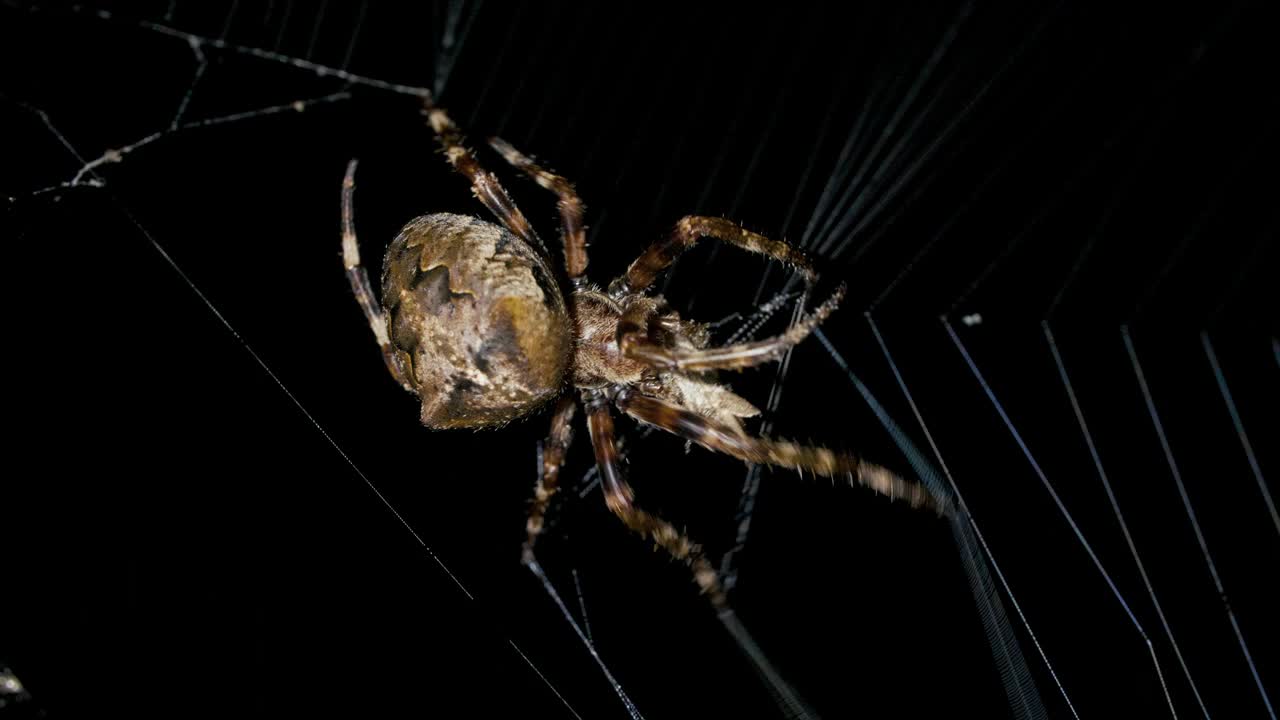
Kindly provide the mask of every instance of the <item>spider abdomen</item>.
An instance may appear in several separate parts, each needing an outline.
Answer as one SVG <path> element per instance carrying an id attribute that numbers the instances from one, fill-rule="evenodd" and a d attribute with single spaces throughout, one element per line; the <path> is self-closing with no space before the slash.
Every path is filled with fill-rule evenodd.
<path id="1" fill-rule="evenodd" d="M 502 227 L 467 216 L 441 213 L 419 217 L 407 224 L 389 246 L 384 263 L 382 295 L 391 343 L 406 362 L 410 382 L 422 401 L 421 419 L 426 426 L 437 428 L 498 426 L 530 413 L 558 393 L 564 385 L 572 347 L 570 325 L 563 295 L 544 259 L 534 248 Z"/>

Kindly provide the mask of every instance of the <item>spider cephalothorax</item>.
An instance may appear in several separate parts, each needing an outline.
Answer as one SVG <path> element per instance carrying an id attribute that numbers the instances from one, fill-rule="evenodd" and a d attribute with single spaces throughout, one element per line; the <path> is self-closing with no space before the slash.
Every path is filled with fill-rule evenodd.
<path id="1" fill-rule="evenodd" d="M 759 411 L 709 374 L 715 370 L 745 368 L 778 359 L 834 311 L 843 295 L 843 287 L 779 337 L 712 348 L 703 325 L 680 318 L 661 298 L 646 294 L 659 274 L 700 238 L 708 237 L 779 260 L 795 268 L 806 280 L 806 299 L 818 278 L 808 258 L 796 249 L 719 218 L 686 216 L 603 290 L 588 283 L 583 206 L 569 182 L 545 170 L 501 140 L 490 141 L 503 158 L 558 196 L 567 283 L 555 281 L 549 252 L 494 176 L 481 168 L 444 110 L 429 106 L 425 112 L 451 164 L 470 179 L 473 191 L 502 225 L 453 214 L 432 214 L 412 220 L 390 245 L 384 263 L 382 302 L 379 307 L 359 258 L 353 223 L 354 161 L 349 165 L 343 192 L 343 254 L 349 280 L 375 334 L 391 374 L 422 401 L 421 420 L 432 428 L 495 426 L 528 415 L 558 396 L 528 522 L 525 560 L 529 563 L 568 448 L 577 393 L 584 409 L 609 509 L 629 526 L 689 565 L 698 584 L 718 607 L 726 602 L 717 575 L 698 547 L 667 522 L 638 508 L 620 469 L 615 448 L 611 406 L 636 419 L 713 450 L 747 461 L 848 479 L 884 494 L 945 513 L 950 504 L 886 469 L 847 453 L 750 435 L 742 422 Z"/>

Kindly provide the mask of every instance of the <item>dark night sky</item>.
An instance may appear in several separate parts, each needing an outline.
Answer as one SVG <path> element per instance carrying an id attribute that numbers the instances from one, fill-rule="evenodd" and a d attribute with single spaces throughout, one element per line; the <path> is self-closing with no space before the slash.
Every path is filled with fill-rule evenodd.
<path id="1" fill-rule="evenodd" d="M 1145 12 L 1071 4 L 945 5 L 884 2 L 843 7 L 646 4 L 486 3 L 473 17 L 440 100 L 475 141 L 497 133 L 575 181 L 590 210 L 592 278 L 604 283 L 682 214 L 722 215 L 807 246 L 851 292 L 825 337 L 931 465 L 938 463 L 893 371 L 903 379 L 1054 674 L 1002 590 L 1001 601 L 1049 718 L 1166 716 L 1264 717 L 1267 710 L 1201 552 L 1121 332 L 1126 326 L 1175 464 L 1268 698 L 1280 701 L 1280 649 L 1264 626 L 1280 599 L 1268 582 L 1280 542 L 1204 348 L 1207 333 L 1264 477 L 1274 486 L 1277 394 L 1274 25 L 1260 4 L 1203 3 Z M 388 379 L 338 262 L 338 189 L 347 159 L 360 157 L 355 219 L 368 265 L 406 220 L 431 211 L 484 212 L 438 155 L 413 98 L 208 45 L 202 72 L 185 42 L 138 20 L 407 85 L 432 85 L 445 10 L 368 3 L 112 3 L 109 21 L 58 3 L 0 2 L 3 234 L 10 265 L 12 455 L 0 512 L 6 554 L 0 655 L 50 717 L 197 715 L 504 716 L 623 718 L 627 713 L 558 612 L 517 561 L 544 415 L 492 433 L 425 431 L 412 401 Z M 1014 716 L 947 523 L 857 490 L 766 472 L 733 603 L 773 663 L 823 717 Z M 625 532 L 594 493 L 565 502 L 541 560 L 576 611 L 575 574 L 600 653 L 645 717 L 768 717 L 769 696 L 680 568 Z M 657 435 L 639 441 L 628 470 L 642 503 L 689 530 L 716 558 L 731 546 L 743 466 Z M 823 345 L 812 339 L 796 351 L 773 422 L 776 434 L 851 449 L 909 475 L 912 464 Z M 687 315 L 714 321 L 782 290 L 785 274 L 707 242 L 677 267 L 666 296 Z M 33 193 L 71 179 L 80 165 L 30 108 L 37 108 L 86 161 L 167 127 L 196 77 L 186 122 L 350 91 L 339 102 L 175 132 L 97 169 L 105 185 Z M 1041 322 L 1049 326 L 1161 612 L 1153 604 L 1078 423 Z M 547 239 L 557 223 L 552 201 L 482 153 Z M 747 397 L 764 406 L 776 373 L 764 368 L 731 378 Z M 564 476 L 572 486 L 592 464 L 582 429 Z M 959 349 L 963 347 L 1027 447 L 1031 465 Z M 1054 499 L 1055 494 L 1116 586 L 1111 590 Z M 1169 689 L 1167 702 L 1144 633 Z"/>

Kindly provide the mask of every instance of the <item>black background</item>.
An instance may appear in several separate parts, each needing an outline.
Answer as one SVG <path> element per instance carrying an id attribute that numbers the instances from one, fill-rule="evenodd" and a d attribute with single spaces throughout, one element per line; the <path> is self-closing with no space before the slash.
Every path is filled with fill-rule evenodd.
<path id="1" fill-rule="evenodd" d="M 1039 325 L 1060 293 L 1051 321 L 1109 478 L 1186 663 L 1211 714 L 1241 718 L 1266 712 L 1200 553 L 1121 338 L 1127 323 L 1189 495 L 1263 682 L 1275 697 L 1280 653 L 1264 622 L 1279 598 L 1267 587 L 1280 547 L 1200 342 L 1209 331 L 1264 474 L 1275 474 L 1275 101 L 1270 21 L 1259 6 L 1204 4 L 1144 13 L 1073 5 L 777 7 L 488 3 L 478 11 L 440 101 L 476 140 L 498 133 L 574 180 L 590 208 L 592 278 L 604 282 L 683 213 L 726 214 L 757 230 L 800 242 L 851 127 L 867 118 L 857 164 L 888 127 L 880 159 L 908 134 L 901 158 L 870 183 L 867 225 L 846 248 L 816 248 L 830 276 L 850 282 L 850 300 L 824 327 L 832 344 L 922 449 L 928 446 L 862 314 L 904 269 L 912 270 L 873 314 L 938 446 L 1067 695 L 1081 717 L 1154 716 L 1169 713 L 1146 646 L 1001 421 L 937 317 L 950 321 L 1153 644 L 1175 707 L 1190 717 L 1199 709 L 1123 540 Z M 419 426 L 414 402 L 388 379 L 338 262 L 338 188 L 347 159 L 360 157 L 355 219 L 368 265 L 407 219 L 431 211 L 483 212 L 438 155 L 413 98 L 356 85 L 346 102 L 173 133 L 100 170 L 107 187 L 32 193 L 72 178 L 79 165 L 31 108 L 39 109 L 86 161 L 168 126 L 197 69 L 185 41 L 137 26 L 137 19 L 340 67 L 372 78 L 431 85 L 443 8 L 242 3 L 119 5 L 110 21 L 56 4 L 0 6 L 8 270 L 10 463 L 3 496 L 5 628 L 0 653 L 50 716 L 339 713 L 363 716 L 572 715 L 510 644 L 512 640 L 582 718 L 626 715 L 561 616 L 517 561 L 543 415 L 493 433 L 431 433 Z M 946 524 L 857 490 L 767 472 L 733 604 L 777 667 L 823 716 L 1012 715 Z M 627 534 L 593 494 L 568 502 L 540 554 L 572 606 L 576 570 L 600 654 L 646 717 L 771 716 L 770 699 L 680 568 Z M 742 465 L 657 436 L 641 441 L 628 470 L 643 504 L 691 531 L 716 558 L 731 544 Z M 907 473 L 902 455 L 820 343 L 798 349 L 775 422 L 777 434 L 853 449 Z M 185 112 L 192 121 L 330 94 L 345 83 L 282 64 L 206 46 L 209 61 Z M 766 265 L 707 245 L 691 252 L 672 277 L 668 298 L 702 320 L 752 308 Z M 554 204 L 484 151 L 533 222 L 553 238 Z M 1050 716 L 1072 715 L 1012 608 L 1012 621 Z M 757 369 L 732 380 L 762 406 L 775 372 Z M 911 103 L 896 111 L 940 41 L 949 43 Z M 592 462 L 580 439 L 565 475 L 572 485 Z M 427 552 L 363 479 L 367 478 L 432 550 Z M 765 277 L 765 298 L 784 282 L 776 268 Z M 188 279 L 239 334 L 219 323 Z"/>

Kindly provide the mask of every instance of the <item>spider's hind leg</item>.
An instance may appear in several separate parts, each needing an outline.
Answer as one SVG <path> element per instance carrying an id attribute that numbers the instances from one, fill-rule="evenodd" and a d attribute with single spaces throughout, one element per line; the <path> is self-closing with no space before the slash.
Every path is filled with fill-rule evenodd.
<path id="1" fill-rule="evenodd" d="M 386 366 L 394 379 L 410 392 L 416 392 L 408 379 L 407 369 L 399 353 L 391 344 L 386 319 L 379 306 L 366 271 L 361 263 L 354 225 L 353 197 L 354 193 L 354 177 L 358 161 L 352 159 L 349 163 L 344 177 L 341 208 L 343 261 L 345 270 L 354 294 L 373 332 L 382 352 Z"/>
<path id="2" fill-rule="evenodd" d="M 585 207 L 572 184 L 561 176 L 547 171 L 501 138 L 494 137 L 489 140 L 490 145 L 510 164 L 530 176 L 542 187 L 556 194 L 558 198 L 558 207 L 561 217 L 561 228 L 567 273 L 570 280 L 576 284 L 585 277 L 588 259 L 583 221 Z"/>
<path id="3" fill-rule="evenodd" d="M 454 168 L 470 180 L 473 193 L 511 232 L 534 247 L 545 252 L 546 248 L 524 215 L 502 186 L 494 174 L 483 169 L 474 155 L 465 145 L 462 133 L 443 109 L 427 104 L 423 111 L 443 148 L 447 159 Z"/>
<path id="4" fill-rule="evenodd" d="M 546 512 L 558 487 L 558 478 L 572 439 L 572 422 L 577 405 L 571 395 L 560 399 L 552 418 L 550 430 L 542 449 L 542 464 L 526 524 L 527 536 L 524 548 L 524 564 L 532 562 L 535 542 L 543 530 Z"/>

